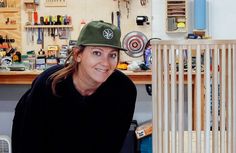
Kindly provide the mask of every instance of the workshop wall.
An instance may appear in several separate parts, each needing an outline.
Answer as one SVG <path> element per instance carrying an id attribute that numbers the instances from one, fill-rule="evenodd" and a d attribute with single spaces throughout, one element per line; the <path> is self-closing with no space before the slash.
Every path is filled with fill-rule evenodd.
<path id="1" fill-rule="evenodd" d="M 136 23 L 136 16 L 147 16 L 151 23 L 151 1 L 145 1 L 148 2 L 144 5 L 141 5 L 140 1 L 135 0 L 80 0 L 81 1 L 73 0 L 66 0 L 67 6 L 65 7 L 45 7 L 45 0 L 41 0 L 37 8 L 38 12 L 38 16 L 46 16 L 50 15 L 54 16 L 59 15 L 66 15 L 71 16 L 72 19 L 73 31 L 71 32 L 70 39 L 75 40 L 77 39 L 81 28 L 80 22 L 84 19 L 86 23 L 93 20 L 103 20 L 107 22 L 111 22 L 111 13 L 114 12 L 114 24 L 117 25 L 117 17 L 116 12 L 120 10 L 121 14 L 120 23 L 122 34 L 122 41 L 126 34 L 132 31 L 139 31 L 146 35 L 148 39 L 151 37 L 151 24 L 149 25 L 146 24 L 142 26 L 138 26 Z M 22 33 L 22 52 L 25 52 L 29 50 L 35 50 L 36 52 L 40 50 L 42 46 L 37 44 L 36 42 L 28 42 L 26 37 L 31 37 L 31 33 L 29 34 L 24 27 L 26 22 L 28 21 L 28 16 L 25 5 L 22 0 L 21 3 L 22 8 L 21 11 Z M 68 40 L 59 40 L 57 37 L 54 41 L 50 35 L 49 37 L 46 29 L 44 36 L 44 49 L 46 49 L 48 45 L 55 45 L 60 44 L 60 46 L 63 44 L 68 44 Z M 137 60 L 137 58 L 133 58 L 124 53 L 120 56 L 122 61 L 128 61 Z M 37 38 L 37 34 L 35 30 L 34 37 Z M 119 5 L 117 3 L 120 1 Z"/>
<path id="2" fill-rule="evenodd" d="M 236 23 L 236 19 L 235 17 L 236 11 L 235 7 L 236 1 L 232 0 L 224 0 L 224 2 L 220 1 L 210 0 L 212 5 L 209 6 L 215 6 L 210 8 L 210 19 L 211 23 L 210 27 L 212 32 L 212 37 L 216 39 L 236 39 L 236 29 L 235 27 Z"/>
<path id="3" fill-rule="evenodd" d="M 236 30 L 235 26 L 236 22 L 236 18 L 234 17 L 236 12 L 235 5 L 236 1 L 234 0 L 224 0 L 224 2 L 223 2 L 219 0 L 206 0 L 206 8 L 207 6 L 206 14 L 207 34 L 213 38 L 211 39 L 235 39 L 236 37 Z M 152 36 L 154 37 L 158 37 L 162 39 L 181 39 L 186 38 L 187 33 L 181 33 L 167 34 L 165 31 L 165 26 L 164 22 L 166 17 L 165 14 L 166 10 L 165 12 L 166 7 L 165 0 L 152 0 L 152 14 L 153 18 L 152 23 Z M 194 0 L 188 0 L 188 25 L 189 23 L 188 29 L 189 27 L 188 32 L 191 33 L 193 29 L 194 21 Z"/>
<path id="4" fill-rule="evenodd" d="M 8 3 L 0 1 L 0 42 L 0 48 L 7 48 L 14 44 L 14 46 L 18 46 L 16 47 L 21 50 L 21 25 L 20 5 L 20 1 L 18 0 L 16 1 L 9 1 Z"/>

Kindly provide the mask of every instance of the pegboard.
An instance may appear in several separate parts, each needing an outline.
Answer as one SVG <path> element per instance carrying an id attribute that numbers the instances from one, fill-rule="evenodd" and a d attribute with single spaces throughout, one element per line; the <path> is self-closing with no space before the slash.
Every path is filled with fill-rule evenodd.
<path id="1" fill-rule="evenodd" d="M 20 5 L 20 0 L 6 0 L 2 6 L 1 4 L 0 11 L 0 35 L 1 35 L 3 39 L 14 39 L 14 42 L 7 44 L 10 45 L 12 47 L 17 48 L 17 50 L 21 51 L 22 47 L 21 46 L 21 24 Z"/>
<path id="2" fill-rule="evenodd" d="M 67 5 L 66 0 L 45 0 L 45 4 L 44 2 L 45 7 L 66 7 Z"/>

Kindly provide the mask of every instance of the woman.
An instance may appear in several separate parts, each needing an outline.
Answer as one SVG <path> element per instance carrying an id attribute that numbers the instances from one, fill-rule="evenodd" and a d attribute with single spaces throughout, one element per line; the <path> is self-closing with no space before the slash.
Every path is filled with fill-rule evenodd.
<path id="1" fill-rule="evenodd" d="M 37 77 L 34 81 L 30 90 L 24 94 L 17 105 L 13 122 L 12 135 L 12 145 L 13 153 L 112 153 L 119 153 L 128 130 L 133 116 L 137 92 L 135 86 L 129 78 L 121 72 L 116 69 L 119 59 L 119 50 L 126 50 L 120 47 L 120 32 L 117 27 L 108 23 L 101 21 L 92 21 L 82 28 L 76 47 L 74 47 L 65 65 L 59 65 L 49 68 Z"/>

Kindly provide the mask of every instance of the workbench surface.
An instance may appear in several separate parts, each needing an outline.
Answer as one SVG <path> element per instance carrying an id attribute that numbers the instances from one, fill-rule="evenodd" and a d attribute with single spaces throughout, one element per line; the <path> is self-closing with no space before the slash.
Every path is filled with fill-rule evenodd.
<path id="1" fill-rule="evenodd" d="M 27 71 L 0 71 L 0 84 L 31 84 L 32 82 L 42 71 L 37 70 L 29 71 L 25 70 Z M 151 84 L 151 71 L 139 71 L 137 72 L 124 70 L 122 72 L 126 74 L 135 84 Z"/>

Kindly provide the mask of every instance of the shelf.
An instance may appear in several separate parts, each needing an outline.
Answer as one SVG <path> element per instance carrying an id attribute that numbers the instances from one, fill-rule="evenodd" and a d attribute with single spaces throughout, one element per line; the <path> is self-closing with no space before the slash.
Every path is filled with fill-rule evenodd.
<path id="1" fill-rule="evenodd" d="M 167 2 L 185 2 L 187 0 L 167 0 Z"/>
<path id="2" fill-rule="evenodd" d="M 34 3 L 34 0 L 24 0 L 24 3 Z"/>
<path id="3" fill-rule="evenodd" d="M 184 17 L 187 15 L 183 14 L 178 13 L 180 14 L 174 13 L 170 14 L 168 14 L 167 17 L 175 17 L 180 18 L 178 17 L 186 18 Z"/>
<path id="4" fill-rule="evenodd" d="M 186 33 L 187 31 L 187 0 L 166 0 L 166 33 Z"/>
<path id="5" fill-rule="evenodd" d="M 67 5 L 68 4 L 64 1 L 62 2 L 61 0 L 60 2 L 58 1 L 54 2 L 46 2 L 44 3 L 45 7 L 66 7 Z"/>
<path id="6" fill-rule="evenodd" d="M 7 3 L 4 3 L 6 7 L 0 7 L 0 16 L 1 20 L 0 25 L 0 33 L 3 35 L 7 35 L 9 39 L 13 39 L 15 40 L 14 43 L 12 43 L 13 46 L 11 47 L 15 48 L 15 46 L 18 50 L 22 50 L 21 41 L 21 5 L 21 1 L 19 0 L 5 0 L 3 1 Z M 9 24 L 4 24 L 7 23 Z"/>
<path id="7" fill-rule="evenodd" d="M 29 25 L 25 26 L 25 28 L 71 28 L 74 26 L 70 25 Z"/>
<path id="8" fill-rule="evenodd" d="M 17 30 L 17 25 L 1 25 L 0 23 L 0 30 Z"/>
<path id="9" fill-rule="evenodd" d="M 176 7 L 174 8 L 179 7 L 177 8 L 181 7 L 179 8 L 183 7 L 183 4 L 185 3 L 168 3 L 168 7 Z"/>
<path id="10" fill-rule="evenodd" d="M 167 31 L 165 32 L 169 34 L 178 33 L 186 33 L 188 31 L 184 30 L 177 30 L 179 29 L 172 31 Z"/>
<path id="11" fill-rule="evenodd" d="M 0 8 L 0 13 L 15 13 L 19 12 L 19 9 L 17 8 Z"/>

